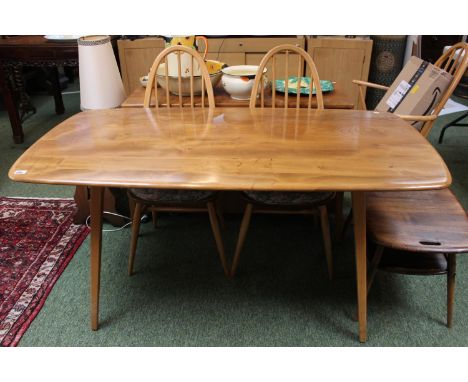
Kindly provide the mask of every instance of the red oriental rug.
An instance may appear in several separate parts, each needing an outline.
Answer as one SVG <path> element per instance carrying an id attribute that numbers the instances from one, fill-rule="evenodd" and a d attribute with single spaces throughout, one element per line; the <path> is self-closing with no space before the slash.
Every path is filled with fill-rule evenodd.
<path id="1" fill-rule="evenodd" d="M 0 197 L 0 346 L 16 346 L 21 338 L 44 304 L 47 297 L 56 282 L 89 232 L 86 226 L 73 224 L 73 217 L 76 210 L 76 203 L 71 199 L 41 199 Z"/>

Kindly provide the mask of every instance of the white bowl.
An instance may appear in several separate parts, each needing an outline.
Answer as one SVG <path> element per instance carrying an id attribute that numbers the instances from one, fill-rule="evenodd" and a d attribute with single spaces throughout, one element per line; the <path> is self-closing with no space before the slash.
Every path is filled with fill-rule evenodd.
<path id="1" fill-rule="evenodd" d="M 222 69 L 223 75 L 221 80 L 223 86 L 227 93 L 229 93 L 231 97 L 236 100 L 249 100 L 257 71 L 260 66 L 252 65 L 237 65 L 228 67 Z M 266 67 L 262 73 L 266 73 Z"/>
<path id="2" fill-rule="evenodd" d="M 147 75 L 140 77 L 139 80 L 142 86 L 145 87 L 147 86 L 148 79 L 148 75 Z"/>

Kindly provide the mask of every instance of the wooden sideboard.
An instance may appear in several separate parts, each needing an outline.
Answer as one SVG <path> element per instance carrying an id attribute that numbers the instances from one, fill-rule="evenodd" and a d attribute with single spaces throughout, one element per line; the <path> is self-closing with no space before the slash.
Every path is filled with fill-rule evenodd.
<path id="1" fill-rule="evenodd" d="M 293 44 L 300 47 L 305 48 L 305 37 L 279 37 L 275 36 L 271 37 L 243 37 L 233 36 L 218 38 L 220 37 L 208 37 L 209 43 L 207 58 L 224 62 L 231 66 L 244 64 L 249 65 L 258 65 L 265 54 L 272 48 L 281 44 Z M 140 86 L 139 78 L 147 74 L 155 58 L 164 48 L 164 40 L 160 37 L 150 37 L 146 38 L 133 40 L 118 40 L 119 56 L 123 82 L 127 95 L 131 94 L 136 88 Z M 289 75 L 297 75 L 297 64 L 292 60 L 291 68 Z M 199 51 L 204 53 L 205 47 L 204 42 L 200 42 Z M 283 67 L 281 58 L 277 64 L 280 71 Z"/>
<path id="2" fill-rule="evenodd" d="M 303 36 L 263 36 L 259 37 L 239 36 L 208 37 L 209 44 L 207 58 L 224 62 L 229 65 L 258 65 L 266 53 L 273 47 L 283 44 L 292 44 L 305 49 L 310 53 L 316 64 L 320 78 L 335 81 L 340 84 L 345 96 L 354 104 L 358 105 L 358 89 L 352 82 L 353 78 L 367 81 L 368 77 L 372 47 L 372 40 L 364 38 L 322 37 L 307 38 Z M 140 85 L 139 78 L 147 74 L 154 59 L 164 48 L 164 40 L 159 37 L 151 37 L 142 39 L 118 41 L 119 55 L 123 81 L 128 96 Z M 290 60 L 288 75 L 298 75 L 297 62 Z M 280 58 L 277 64 L 277 76 L 284 71 L 284 61 Z M 200 41 L 199 52 L 205 51 L 204 42 Z"/>
<path id="3" fill-rule="evenodd" d="M 320 78 L 335 81 L 341 84 L 344 94 L 356 105 L 358 105 L 359 90 L 357 86 L 352 83 L 353 79 L 367 81 L 368 79 L 372 48 L 372 40 L 364 38 L 324 37 L 317 37 L 315 38 L 307 38 L 307 50 L 315 62 Z"/>

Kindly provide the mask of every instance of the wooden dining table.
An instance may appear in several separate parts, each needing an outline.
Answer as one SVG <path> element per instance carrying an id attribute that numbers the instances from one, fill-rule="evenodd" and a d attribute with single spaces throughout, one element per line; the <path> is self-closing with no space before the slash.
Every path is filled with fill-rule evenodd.
<path id="1" fill-rule="evenodd" d="M 129 108 L 81 112 L 63 122 L 43 136 L 20 157 L 8 172 L 13 181 L 76 186 L 81 185 L 90 187 L 91 201 L 91 329 L 98 330 L 103 198 L 104 187 L 139 187 L 194 190 L 351 191 L 354 221 L 359 337 L 361 343 L 367 340 L 366 223 L 366 192 L 378 190 L 422 190 L 446 188 L 451 184 L 451 176 L 444 162 L 434 148 L 411 126 L 393 114 L 350 110 L 268 109 L 224 107 L 212 109 L 168 108 L 151 109 Z"/>

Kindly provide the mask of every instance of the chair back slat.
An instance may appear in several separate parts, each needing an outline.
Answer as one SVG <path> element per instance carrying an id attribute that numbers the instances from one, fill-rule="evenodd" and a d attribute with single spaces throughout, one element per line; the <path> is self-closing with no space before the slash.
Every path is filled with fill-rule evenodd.
<path id="1" fill-rule="evenodd" d="M 448 59 L 446 61 L 445 65 L 443 69 L 447 71 L 448 73 L 449 71 L 449 67 L 452 62 L 453 57 L 455 54 L 455 50 L 452 50 L 451 54 L 450 54 Z"/>
<path id="2" fill-rule="evenodd" d="M 260 98 L 261 108 L 264 108 L 264 94 L 265 88 L 264 83 L 265 78 L 263 74 L 262 73 L 262 77 L 260 83 L 260 87 L 261 91 L 260 94 Z"/>
<path id="3" fill-rule="evenodd" d="M 284 107 L 287 108 L 288 108 L 289 103 L 288 99 L 289 93 L 289 79 L 288 81 L 289 74 L 289 70 L 288 66 L 289 62 L 289 50 L 285 50 L 285 70 L 284 74 L 285 88 L 285 98 Z"/>
<path id="4" fill-rule="evenodd" d="M 204 81 L 202 81 L 201 88 L 201 93 L 202 101 L 201 99 L 202 105 L 201 103 L 202 107 L 205 107 L 205 86 Z"/>
<path id="5" fill-rule="evenodd" d="M 297 94 L 296 95 L 296 108 L 300 108 L 300 98 L 301 94 L 300 92 L 301 86 L 300 88 L 302 73 L 302 65 L 301 67 L 302 62 L 302 58 L 303 57 L 299 56 L 298 65 L 297 76 L 298 80 L 296 90 Z"/>
<path id="6" fill-rule="evenodd" d="M 455 74 L 454 73 L 462 61 L 463 60 L 463 56 L 461 54 L 457 54 L 455 60 L 453 60 L 453 63 L 451 68 L 450 71 L 451 74 Z M 465 52 L 466 54 L 466 51 Z"/>
<path id="7" fill-rule="evenodd" d="M 279 60 L 277 58 L 278 55 L 285 58 L 284 65 L 284 108 L 289 108 L 289 68 L 294 66 L 289 64 L 290 58 L 298 56 L 299 60 L 297 67 L 297 76 L 298 82 L 296 85 L 296 108 L 301 107 L 301 78 L 307 66 L 310 68 L 311 78 L 309 89 L 309 97 L 307 107 L 312 108 L 312 93 L 315 85 L 317 105 L 318 109 L 324 109 L 323 97 L 318 74 L 315 64 L 309 54 L 303 49 L 294 45 L 284 44 L 276 47 L 272 49 L 265 55 L 260 64 L 256 74 L 255 79 L 250 98 L 250 107 L 253 108 L 257 107 L 258 100 L 257 97 L 259 91 L 265 86 L 263 73 L 267 65 L 271 64 L 271 88 L 272 95 L 271 99 L 272 103 L 271 107 L 275 109 L 278 98 L 276 97 L 277 65 Z M 262 106 L 264 101 L 260 95 L 260 105 Z M 266 73 L 267 77 L 270 74 Z"/>
<path id="8" fill-rule="evenodd" d="M 195 79 L 199 79 L 194 73 L 194 68 L 200 68 L 201 76 L 201 106 L 204 107 L 207 102 L 209 108 L 215 108 L 215 103 L 214 94 L 209 73 L 205 63 L 200 54 L 194 49 L 180 45 L 168 47 L 158 55 L 154 61 L 148 76 L 148 81 L 144 99 L 144 107 L 149 108 L 151 104 L 151 99 L 153 95 L 153 87 L 154 85 L 155 105 L 157 107 L 162 106 L 164 102 L 158 97 L 157 82 L 157 70 L 163 62 L 165 66 L 165 72 L 163 76 L 165 87 L 166 106 L 169 108 L 175 105 L 177 101 L 171 106 L 170 86 L 172 81 L 176 81 L 179 107 L 189 106 L 193 107 L 197 106 L 194 96 L 195 90 Z M 177 57 L 177 78 L 169 76 L 168 55 L 175 54 Z M 192 57 L 189 63 L 191 71 L 191 75 L 183 78 L 182 67 L 182 54 L 188 54 Z M 186 99 L 190 96 L 190 102 L 184 102 L 184 96 L 182 95 L 184 88 L 189 88 L 190 92 Z M 204 101 L 207 96 L 208 102 Z M 178 100 L 172 96 L 172 99 Z"/>
<path id="9" fill-rule="evenodd" d="M 195 57 L 191 56 L 191 66 L 190 85 L 190 105 L 193 109 L 194 105 L 194 58 Z"/>
<path id="10" fill-rule="evenodd" d="M 276 106 L 276 56 L 273 56 L 272 59 L 272 78 L 271 83 L 272 101 L 272 108 L 275 108 Z"/>
<path id="11" fill-rule="evenodd" d="M 153 78 L 154 84 L 154 88 L 155 98 L 158 99 L 158 84 L 157 80 Z M 150 99 L 149 97 L 147 100 L 147 96 L 151 97 L 151 94 L 147 95 L 148 91 L 146 89 L 145 94 L 144 104 L 148 103 L 149 105 Z M 152 89 L 152 86 L 149 85 L 149 83 L 148 81 L 147 88 Z M 156 107 L 158 110 L 159 106 L 158 103 L 156 103 Z"/>
<path id="12" fill-rule="evenodd" d="M 181 63 L 181 59 L 182 53 L 180 52 L 176 54 L 177 58 L 177 62 L 178 80 L 178 91 L 179 103 L 179 107 L 183 107 L 182 100 L 182 76 Z M 168 68 L 166 68 L 166 73 L 168 70 Z"/>
<path id="13" fill-rule="evenodd" d="M 167 108 L 169 108 L 171 107 L 170 100 L 169 85 L 169 81 L 168 70 L 167 71 L 168 65 L 168 60 L 166 55 L 165 57 L 165 69 L 166 67 L 165 74 L 165 79 L 166 97 L 166 102 Z M 157 95 L 156 97 L 156 101 L 158 99 Z M 158 103 L 159 102 L 156 102 L 156 106 Z M 157 80 L 156 83 L 157 85 Z"/>

